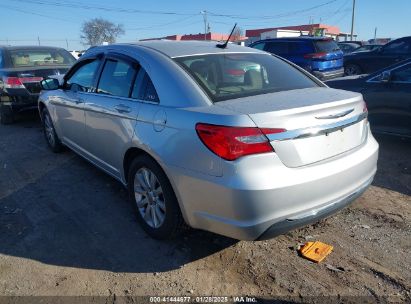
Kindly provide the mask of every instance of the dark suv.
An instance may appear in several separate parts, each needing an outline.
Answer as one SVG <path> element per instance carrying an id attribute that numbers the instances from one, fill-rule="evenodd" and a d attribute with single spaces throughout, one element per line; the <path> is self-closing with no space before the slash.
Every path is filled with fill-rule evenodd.
<path id="1" fill-rule="evenodd" d="M 411 57 L 411 36 L 393 40 L 380 48 L 367 52 L 362 52 L 347 54 L 344 58 L 345 75 L 350 75 L 369 74 Z"/>
<path id="2" fill-rule="evenodd" d="M 13 123 L 15 114 L 24 110 L 37 109 L 37 101 L 39 93 L 41 89 L 40 84 L 41 80 L 50 76 L 64 74 L 68 69 L 76 60 L 69 52 L 61 48 L 37 46 L 0 46 L 0 122 L 3 124 Z"/>
<path id="3" fill-rule="evenodd" d="M 258 41 L 251 44 L 250 47 L 257 48 L 282 57 L 300 66 L 320 79 L 328 79 L 341 76 L 344 74 L 343 63 L 343 53 L 340 49 L 335 41 L 327 37 L 320 37 L 300 36 L 302 37 L 277 38 Z"/>

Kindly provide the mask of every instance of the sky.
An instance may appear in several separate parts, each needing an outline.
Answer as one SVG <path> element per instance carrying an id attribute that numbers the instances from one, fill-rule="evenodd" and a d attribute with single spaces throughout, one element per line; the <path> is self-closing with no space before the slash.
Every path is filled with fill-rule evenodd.
<path id="1" fill-rule="evenodd" d="M 116 42 L 132 42 L 143 38 L 160 37 L 176 34 L 191 34 L 204 32 L 203 10 L 207 12 L 207 18 L 212 32 L 228 33 L 236 21 L 242 30 L 260 28 L 307 24 L 311 22 L 337 26 L 344 32 L 350 32 L 351 24 L 352 0 L 236 0 L 232 1 L 214 0 L 201 1 L 195 0 L 188 1 L 170 0 L 83 0 L 0 0 L 0 44 L 21 45 L 36 44 L 64 47 L 70 50 L 78 50 L 85 49 L 80 40 L 80 30 L 83 23 L 93 18 L 104 18 L 116 24 L 122 24 L 126 32 Z M 411 0 L 356 0 L 355 32 L 362 41 L 374 38 L 374 31 L 377 26 L 377 37 L 390 37 L 395 38 L 411 35 Z"/>

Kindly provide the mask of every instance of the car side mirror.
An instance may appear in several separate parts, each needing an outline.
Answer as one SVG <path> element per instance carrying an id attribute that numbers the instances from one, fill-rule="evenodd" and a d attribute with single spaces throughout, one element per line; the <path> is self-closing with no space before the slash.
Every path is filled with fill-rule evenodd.
<path id="1" fill-rule="evenodd" d="M 380 82 L 386 83 L 390 82 L 391 78 L 391 72 L 389 71 L 384 71 L 380 76 Z"/>
<path id="2" fill-rule="evenodd" d="M 54 78 L 48 78 L 50 79 L 45 79 L 40 82 L 41 88 L 44 90 L 55 90 L 59 88 L 60 86 L 59 80 Z"/>

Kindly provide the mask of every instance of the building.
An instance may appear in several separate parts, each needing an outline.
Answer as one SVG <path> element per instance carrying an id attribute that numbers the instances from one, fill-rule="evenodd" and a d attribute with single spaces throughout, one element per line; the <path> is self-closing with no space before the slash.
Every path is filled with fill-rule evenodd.
<path id="1" fill-rule="evenodd" d="M 349 40 L 350 34 L 341 32 L 339 28 L 340 27 L 323 24 L 317 23 L 319 24 L 310 24 L 304 25 L 290 26 L 267 28 L 246 30 L 247 44 L 251 43 L 258 40 L 272 38 L 289 37 L 293 37 L 302 35 L 306 35 L 327 36 L 339 41 L 344 40 Z M 355 40 L 357 36 L 355 34 L 353 38 Z"/>
<path id="2" fill-rule="evenodd" d="M 139 41 L 160 40 L 162 39 L 179 41 L 198 40 L 219 41 L 224 41 L 228 39 L 229 35 L 229 34 L 214 33 L 210 32 L 206 34 L 202 33 L 194 34 L 176 35 L 172 35 L 163 37 L 155 38 L 142 39 Z M 229 40 L 232 41 L 238 42 L 246 40 L 246 37 L 242 36 L 239 37 L 233 36 Z"/>

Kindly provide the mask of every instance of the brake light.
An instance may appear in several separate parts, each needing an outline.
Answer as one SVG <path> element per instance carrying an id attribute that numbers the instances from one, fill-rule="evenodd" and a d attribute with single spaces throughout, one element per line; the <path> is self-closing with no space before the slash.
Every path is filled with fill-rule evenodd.
<path id="1" fill-rule="evenodd" d="M 317 53 L 312 53 L 304 55 L 304 58 L 309 59 L 319 59 L 324 57 L 328 54 L 325 52 L 319 52 Z"/>
<path id="2" fill-rule="evenodd" d="M 214 153 L 224 159 L 230 161 L 235 160 L 243 156 L 247 155 L 265 153 L 274 151 L 268 139 L 265 135 L 284 132 L 287 130 L 283 129 L 261 129 L 254 127 L 232 127 L 206 124 L 198 123 L 196 126 L 196 130 L 199 137 L 206 147 L 210 149 Z"/>
<path id="3" fill-rule="evenodd" d="M 5 88 L 25 88 L 24 83 L 40 82 L 43 78 L 41 77 L 3 77 L 4 87 Z"/>

